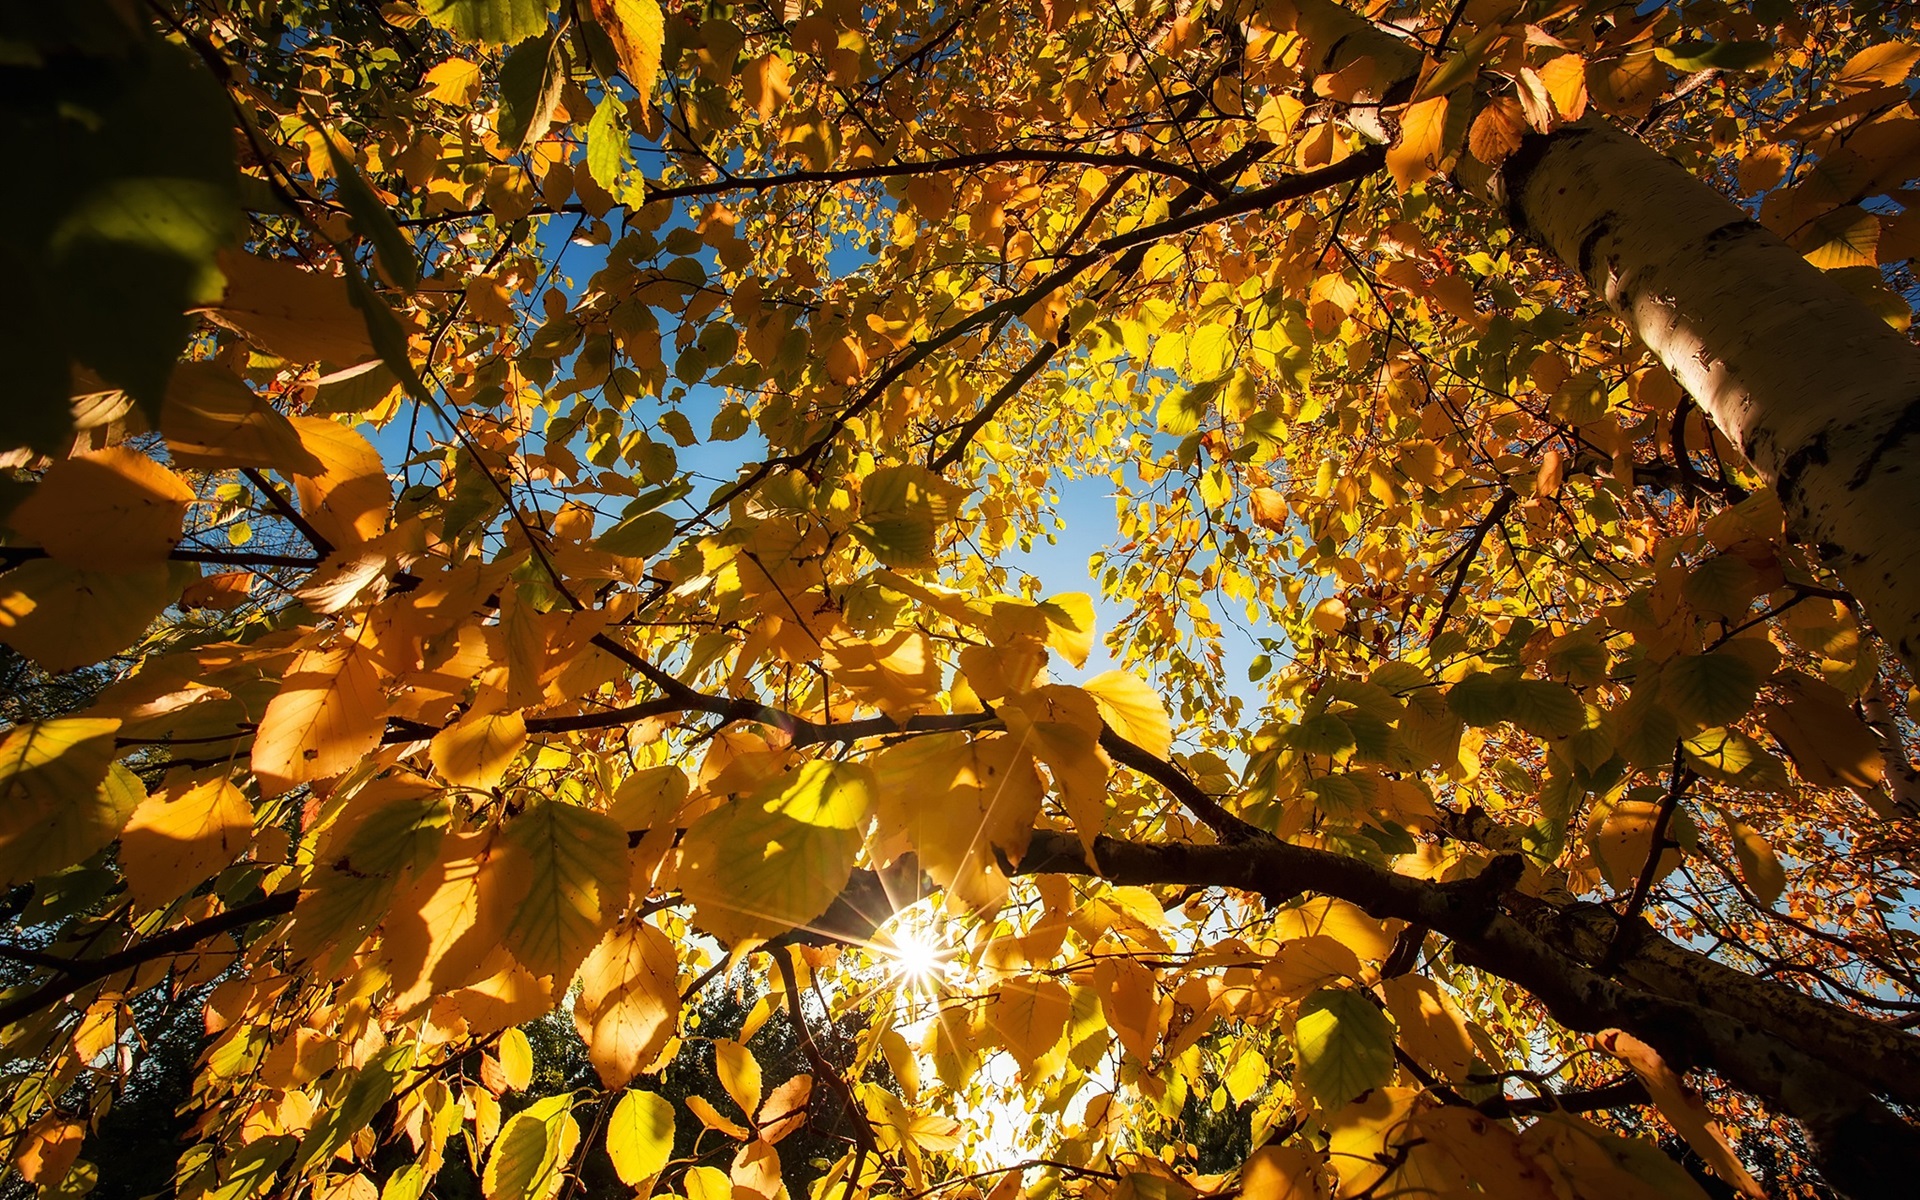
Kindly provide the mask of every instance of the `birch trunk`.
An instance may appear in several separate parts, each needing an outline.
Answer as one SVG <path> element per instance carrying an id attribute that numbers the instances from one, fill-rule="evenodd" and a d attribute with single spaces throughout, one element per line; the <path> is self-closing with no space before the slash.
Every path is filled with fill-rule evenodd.
<path id="1" fill-rule="evenodd" d="M 1788 516 L 1790 537 L 1815 547 L 1861 603 L 1874 626 L 1910 669 L 1920 674 L 1920 464 L 1920 350 L 1714 189 L 1650 147 L 1595 117 L 1543 135 L 1532 135 L 1490 183 L 1513 225 L 1543 243 L 1614 308 L 1715 424 L 1775 489 Z M 1385 95 L 1410 82 L 1422 59 L 1407 43 L 1332 0 L 1293 0 L 1296 28 L 1316 45 L 1314 67 L 1334 70 L 1365 54 L 1383 76 L 1371 90 Z"/>
<path id="2" fill-rule="evenodd" d="M 1730 201 L 1649 146 L 1601 121 L 1589 119 L 1528 140 L 1499 173 L 1513 225 L 1544 243 L 1610 304 L 1778 494 L 1795 540 L 1814 546 L 1855 595 L 1880 633 L 1911 668 L 1920 662 L 1920 463 L 1920 350 Z"/>

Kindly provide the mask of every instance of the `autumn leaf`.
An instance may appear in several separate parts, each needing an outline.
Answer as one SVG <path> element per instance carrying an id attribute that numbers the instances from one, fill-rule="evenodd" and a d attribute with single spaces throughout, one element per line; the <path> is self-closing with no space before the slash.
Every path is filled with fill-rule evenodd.
<path id="1" fill-rule="evenodd" d="M 26 499 L 13 509 L 10 522 L 15 532 L 43 548 L 56 561 L 87 571 L 120 571 L 161 563 L 181 540 L 185 515 L 196 495 L 177 475 L 149 458 L 117 446 L 60 461 L 50 468 Z"/>
<path id="2" fill-rule="evenodd" d="M 664 32 L 662 13 L 657 0 L 591 0 L 590 9 L 616 48 L 623 73 L 645 103 L 650 100 L 660 68 Z"/>
<path id="3" fill-rule="evenodd" d="M 1387 166 L 1400 190 L 1405 191 L 1439 171 L 1445 155 L 1445 141 L 1449 98 L 1445 95 L 1436 95 L 1409 105 L 1401 114 L 1399 137 L 1387 155 Z"/>
<path id="4" fill-rule="evenodd" d="M 143 906 L 156 907 L 185 893 L 236 858 L 252 839 L 254 810 L 223 768 L 211 772 L 170 778 L 162 790 L 151 794 L 134 809 L 121 835 L 120 860 L 132 897 Z"/>
<path id="5" fill-rule="evenodd" d="M 629 1089 L 616 1103 L 607 1124 L 606 1143 L 616 1171 L 622 1182 L 637 1188 L 645 1180 L 659 1174 L 671 1156 L 674 1139 L 674 1112 L 671 1103 L 657 1093 Z"/>
<path id="6" fill-rule="evenodd" d="M 10 887 L 83 861 L 114 838 L 147 794 L 135 775 L 115 763 L 114 735 L 121 723 L 115 719 L 69 718 L 18 724 L 0 742 L 0 875 Z"/>
<path id="7" fill-rule="evenodd" d="M 629 920 L 612 927 L 588 956 L 579 973 L 580 994 L 574 1012 L 575 1023 L 588 1048 L 589 1059 L 608 1088 L 622 1087 L 652 1064 L 676 1032 L 681 1004 L 673 946 L 658 928 L 642 920 Z"/>

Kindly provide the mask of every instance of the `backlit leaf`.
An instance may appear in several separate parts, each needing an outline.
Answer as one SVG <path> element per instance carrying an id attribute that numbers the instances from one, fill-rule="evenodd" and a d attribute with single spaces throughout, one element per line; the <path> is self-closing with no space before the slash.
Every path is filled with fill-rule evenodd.
<path id="1" fill-rule="evenodd" d="M 1394 1070 L 1392 1022 L 1363 993 L 1347 989 L 1321 989 L 1302 1003 L 1295 1031 L 1296 1079 L 1323 1109 L 1330 1110 L 1390 1081 Z"/>
<path id="2" fill-rule="evenodd" d="M 671 1156 L 674 1139 L 674 1112 L 672 1104 L 657 1093 L 630 1089 L 616 1103 L 607 1124 L 606 1139 L 608 1151 L 620 1180 L 633 1188 L 661 1172 Z"/>

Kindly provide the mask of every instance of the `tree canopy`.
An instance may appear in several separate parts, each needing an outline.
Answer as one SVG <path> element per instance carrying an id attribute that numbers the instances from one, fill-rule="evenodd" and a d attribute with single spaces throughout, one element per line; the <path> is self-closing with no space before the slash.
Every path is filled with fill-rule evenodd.
<path id="1" fill-rule="evenodd" d="M 1907 332 L 1920 290 L 1920 37 L 1902 3 L 1530 0 L 72 0 L 0 11 L 0 119 L 19 168 L 0 200 L 1 329 L 12 389 L 0 412 L 0 885 L 0 1151 L 40 1196 L 82 1196 L 113 1157 L 114 1108 L 144 1056 L 199 1030 L 171 1189 L 186 1200 L 420 1200 L 467 1163 L 487 1200 L 634 1192 L 699 1200 L 1267 1200 L 1895 1195 L 1920 1174 L 1920 776 L 1913 765 L 1920 635 L 1920 357 Z M 535 1086 L 535 1050 L 568 1030 L 591 1074 Z M 701 1015 L 702 990 L 734 985 L 748 1011 L 723 1033 Z"/>

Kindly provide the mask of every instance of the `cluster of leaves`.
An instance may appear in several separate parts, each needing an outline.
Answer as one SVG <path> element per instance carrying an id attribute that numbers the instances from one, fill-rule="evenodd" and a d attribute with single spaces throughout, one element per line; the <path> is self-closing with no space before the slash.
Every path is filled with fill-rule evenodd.
<path id="1" fill-rule="evenodd" d="M 37 690 L 0 741 L 0 880 L 10 889 L 0 1145 L 41 1195 L 82 1195 L 160 996 L 202 1007 L 177 1194 L 417 1200 L 453 1157 L 473 1165 L 487 1200 L 555 1200 L 589 1177 L 697 1200 L 969 1195 L 1178 1200 L 1199 1196 L 1699 1197 L 1703 1189 L 1659 1139 L 1741 1194 L 1819 1194 L 1846 1122 L 1920 1107 L 1920 949 L 1908 919 L 1919 795 L 1906 673 L 1775 497 L 1627 327 L 1484 198 L 1505 162 L 1575 121 L 1621 123 L 1725 191 L 1895 326 L 1911 316 L 1920 134 L 1898 4 L 1386 3 L 1362 17 L 1325 0 L 901 4 L 470 0 L 351 5 L 269 0 L 90 0 L 0 15 L 0 124 L 43 170 L 0 202 L 14 396 L 0 413 L 0 638 Z M 1090 479 L 1113 497 L 1115 535 L 1089 565 L 1094 595 L 1029 575 Z M 593 1072 L 516 1109 L 536 1063 L 526 1029 L 570 1022 Z M 762 980 L 741 1028 L 714 1037 L 692 1000 L 730 966 Z M 711 1055 L 713 1084 L 676 1116 L 652 1077 Z M 785 1028 L 806 1068 L 769 1078 L 769 1028 Z M 832 1150 L 782 1165 L 801 1131 Z"/>

